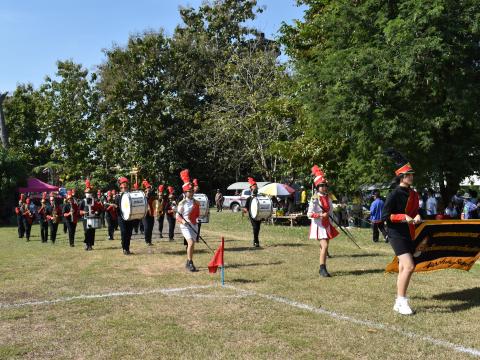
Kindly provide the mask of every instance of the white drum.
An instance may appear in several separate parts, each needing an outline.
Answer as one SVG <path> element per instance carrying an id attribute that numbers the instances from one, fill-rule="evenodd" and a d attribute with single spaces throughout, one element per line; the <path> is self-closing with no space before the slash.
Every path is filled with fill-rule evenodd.
<path id="1" fill-rule="evenodd" d="M 200 206 L 200 214 L 198 220 L 199 223 L 208 223 L 209 221 L 209 202 L 208 197 L 204 194 L 199 193 L 195 193 L 193 197 L 193 198 L 199 202 Z"/>
<path id="2" fill-rule="evenodd" d="M 134 191 L 132 192 L 125 192 L 121 194 L 121 202 L 120 200 L 121 214 L 122 218 L 126 221 L 133 220 L 139 220 L 143 219 L 146 214 L 147 210 L 147 199 L 143 191 Z"/>
<path id="3" fill-rule="evenodd" d="M 86 227 L 90 229 L 97 229 L 102 227 L 101 221 L 100 217 L 96 216 L 87 216 L 86 219 Z"/>
<path id="4" fill-rule="evenodd" d="M 249 213 L 251 218 L 258 221 L 267 219 L 271 217 L 273 213 L 273 204 L 270 198 L 265 196 L 256 196 L 258 197 L 253 197 L 250 203 Z"/>

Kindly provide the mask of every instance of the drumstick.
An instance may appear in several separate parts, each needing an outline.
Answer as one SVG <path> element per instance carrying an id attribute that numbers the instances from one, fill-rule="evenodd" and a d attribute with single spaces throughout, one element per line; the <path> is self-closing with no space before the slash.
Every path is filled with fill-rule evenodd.
<path id="1" fill-rule="evenodd" d="M 177 211 L 177 214 L 184 220 L 187 225 L 195 234 L 196 235 L 204 242 L 208 249 L 214 253 L 214 251 L 207 243 L 198 233 L 184 217 L 181 213 Z"/>

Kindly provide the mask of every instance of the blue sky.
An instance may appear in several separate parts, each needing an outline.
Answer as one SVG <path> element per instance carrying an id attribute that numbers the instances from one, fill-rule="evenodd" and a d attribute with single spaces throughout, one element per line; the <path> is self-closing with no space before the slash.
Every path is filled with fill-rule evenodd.
<path id="1" fill-rule="evenodd" d="M 171 35 L 176 25 L 180 23 L 178 8 L 182 5 L 199 6 L 203 0 L 138 0 L 134 1 L 118 0 L 1 0 L 0 5 L 0 32 L 1 36 L 0 67 L 0 92 L 13 91 L 18 83 L 33 83 L 36 88 L 41 84 L 46 75 L 54 75 L 57 60 L 72 59 L 90 70 L 95 70 L 95 66 L 101 63 L 103 59 L 102 49 L 109 48 L 114 44 L 125 45 L 129 35 L 148 29 L 165 29 L 167 34 Z M 289 23 L 294 19 L 302 19 L 304 8 L 296 7 L 296 0 L 258 0 L 259 6 L 266 6 L 266 10 L 255 22 L 255 26 L 271 37 L 275 35 L 282 21 Z"/>

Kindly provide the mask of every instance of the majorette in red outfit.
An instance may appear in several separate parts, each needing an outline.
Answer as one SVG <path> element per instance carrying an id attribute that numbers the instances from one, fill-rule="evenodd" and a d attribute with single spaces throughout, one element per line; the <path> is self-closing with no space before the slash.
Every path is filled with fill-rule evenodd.
<path id="1" fill-rule="evenodd" d="M 180 172 L 180 176 L 183 182 L 182 188 L 184 192 L 184 199 L 178 204 L 176 220 L 180 224 L 180 228 L 187 243 L 187 259 L 186 268 L 192 272 L 197 271 L 192 261 L 193 255 L 194 241 L 196 238 L 198 230 L 197 220 L 200 214 L 200 210 L 199 203 L 193 197 L 193 185 L 190 181 L 189 169 L 186 169 Z"/>

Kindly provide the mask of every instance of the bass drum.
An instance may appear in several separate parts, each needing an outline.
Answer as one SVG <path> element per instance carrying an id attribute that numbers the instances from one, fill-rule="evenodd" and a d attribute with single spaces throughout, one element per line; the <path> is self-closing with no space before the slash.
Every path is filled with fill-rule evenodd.
<path id="1" fill-rule="evenodd" d="M 256 196 L 258 197 L 253 197 L 250 203 L 249 213 L 251 218 L 257 221 L 265 220 L 271 217 L 273 213 L 273 204 L 270 198 L 265 196 Z"/>
<path id="2" fill-rule="evenodd" d="M 195 193 L 193 197 L 193 198 L 199 202 L 200 206 L 200 214 L 198 220 L 199 223 L 208 223 L 209 221 L 209 201 L 208 197 L 204 194 L 199 193 Z"/>
<path id="3" fill-rule="evenodd" d="M 121 214 L 122 218 L 126 221 L 133 220 L 140 220 L 144 218 L 146 214 L 147 210 L 147 199 L 145 195 L 142 191 L 135 191 L 131 192 L 125 192 L 121 194 L 121 202 L 120 200 Z"/>

